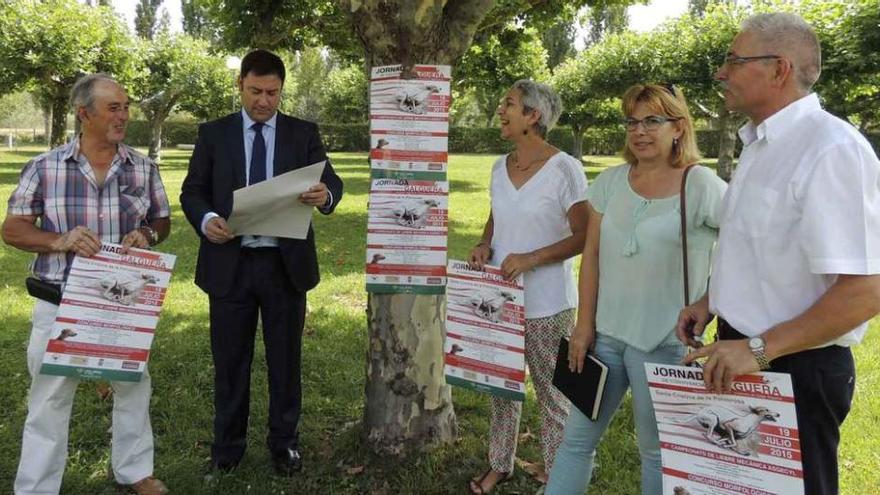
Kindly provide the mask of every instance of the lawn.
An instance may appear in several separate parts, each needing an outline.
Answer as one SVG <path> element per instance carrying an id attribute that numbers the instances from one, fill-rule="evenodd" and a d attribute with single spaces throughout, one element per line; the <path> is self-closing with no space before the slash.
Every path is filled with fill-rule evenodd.
<path id="1" fill-rule="evenodd" d="M 248 451 L 241 467 L 233 474 L 205 479 L 210 448 L 212 413 L 212 368 L 209 351 L 207 299 L 192 283 L 198 241 L 179 209 L 178 196 L 189 152 L 166 150 L 161 169 L 173 206 L 172 235 L 160 248 L 179 257 L 151 358 L 153 382 L 152 419 L 156 443 L 156 473 L 176 493 L 280 494 L 285 493 L 464 493 L 467 479 L 485 469 L 488 421 L 487 397 L 456 388 L 454 398 L 460 433 L 457 443 L 398 461 L 373 457 L 360 444 L 366 338 L 363 266 L 369 180 L 364 153 L 334 153 L 331 159 L 345 182 L 346 196 L 333 216 L 316 215 L 315 224 L 323 281 L 311 292 L 304 341 L 304 409 L 301 434 L 306 470 L 290 480 L 273 476 L 264 444 L 267 409 L 265 362 L 260 341 L 253 369 L 251 420 Z M 0 391 L 0 492 L 10 489 L 18 461 L 28 382 L 25 359 L 30 323 L 31 300 L 22 286 L 31 256 L 4 245 L 0 254 L 0 309 L 0 376 L 5 376 Z M 844 426 L 841 453 L 842 494 L 866 495 L 880 493 L 880 432 L 880 338 L 874 329 L 856 352 L 859 375 L 854 410 Z M 71 422 L 70 452 L 62 492 L 75 494 L 116 493 L 108 479 L 111 403 L 100 401 L 89 383 L 80 386 Z M 463 258 L 477 239 L 488 211 L 487 182 L 494 157 L 485 155 L 452 155 L 449 168 L 450 192 L 449 257 Z M 638 493 L 638 458 L 628 400 L 601 445 L 593 493 L 614 495 Z M 24 162 L 36 154 L 36 149 L 17 152 L 0 151 L 0 211 L 5 216 L 6 202 Z M 524 409 L 519 458 L 526 462 L 539 461 L 538 412 L 532 391 Z M 519 468 L 513 481 L 500 487 L 496 493 L 533 493 L 540 486 Z M 585 157 L 591 179 L 603 167 L 621 161 L 613 157 Z"/>

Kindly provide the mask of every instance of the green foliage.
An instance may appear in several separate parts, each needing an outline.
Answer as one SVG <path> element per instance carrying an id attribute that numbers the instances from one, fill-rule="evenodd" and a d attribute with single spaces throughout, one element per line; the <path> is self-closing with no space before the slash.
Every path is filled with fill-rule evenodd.
<path id="1" fill-rule="evenodd" d="M 162 140 L 163 146 L 173 147 L 179 144 L 195 144 L 198 131 L 198 123 L 194 122 L 180 121 L 167 121 L 163 123 L 163 131 Z M 128 123 L 125 142 L 130 145 L 134 146 L 147 147 L 150 143 L 150 123 L 142 120 L 130 120 Z"/>
<path id="2" fill-rule="evenodd" d="M 288 64 L 288 76 L 285 81 L 284 98 L 281 104 L 282 110 L 299 118 L 311 121 L 317 121 L 321 114 L 321 94 L 324 90 L 329 68 L 319 48 L 306 48 L 296 53 L 292 63 Z M 366 92 L 362 97 L 366 98 Z"/>
<path id="3" fill-rule="evenodd" d="M 489 37 L 481 43 L 472 45 L 454 71 L 457 89 L 467 88 L 473 92 L 480 110 L 486 119 L 487 126 L 491 123 L 499 100 L 515 81 L 526 78 L 545 82 L 549 77 L 549 71 L 547 67 L 547 53 L 542 44 L 542 40 L 535 29 L 517 27 L 510 24 L 500 32 Z"/>
<path id="4" fill-rule="evenodd" d="M 90 7 L 73 0 L 49 0 L 41 3 L 24 0 L 10 0 L 0 4 L 0 93 L 6 93 L 25 88 L 34 90 L 47 107 L 53 109 L 52 144 L 62 143 L 68 107 L 66 103 L 73 83 L 83 74 L 100 71 L 107 72 L 124 82 L 130 77 L 132 64 L 131 47 L 126 28 L 108 7 Z"/>
<path id="5" fill-rule="evenodd" d="M 321 122 L 328 122 L 344 124 L 366 122 L 368 118 L 368 103 L 367 99 L 368 83 L 366 75 L 362 66 L 354 65 L 343 67 L 336 67 L 331 69 L 322 85 L 322 90 L 320 96 Z"/>
<path id="6" fill-rule="evenodd" d="M 159 7 L 162 3 L 162 0 L 140 0 L 135 7 L 135 14 L 134 25 L 136 34 L 145 39 L 152 39 L 157 32 L 159 17 L 157 16 Z"/>

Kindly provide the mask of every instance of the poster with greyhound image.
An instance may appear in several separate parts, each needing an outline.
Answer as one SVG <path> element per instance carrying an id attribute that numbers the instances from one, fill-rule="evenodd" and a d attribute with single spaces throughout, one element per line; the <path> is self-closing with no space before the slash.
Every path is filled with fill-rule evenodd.
<path id="1" fill-rule="evenodd" d="M 448 157 L 448 122 L 451 97 L 450 89 L 451 67 L 447 65 L 414 65 L 411 78 L 402 80 L 402 65 L 372 67 L 370 86 L 370 160 L 373 177 L 385 177 L 389 174 L 412 173 L 423 175 L 419 178 L 445 179 Z"/>
<path id="2" fill-rule="evenodd" d="M 87 258 L 78 256 L 74 258 L 40 371 L 44 374 L 116 381 L 139 381 L 148 360 L 154 334 L 176 259 L 174 255 L 132 248 L 124 254 L 120 245 L 103 242 L 99 254 Z"/>
<path id="3" fill-rule="evenodd" d="M 368 210 L 366 265 L 366 282 L 368 291 L 378 293 L 401 293 L 442 294 L 446 283 L 446 274 L 448 219 L 448 182 L 436 181 L 385 178 L 372 180 Z"/>
<path id="4" fill-rule="evenodd" d="M 731 393 L 719 394 L 706 391 L 701 368 L 646 363 L 645 368 L 659 432 L 663 474 L 663 495 L 796 495 L 804 493 L 802 464 L 793 390 L 789 374 L 765 372 L 739 376 L 733 381 Z"/>
<path id="5" fill-rule="evenodd" d="M 524 327 L 525 323 L 523 281 L 522 275 L 511 281 L 505 280 L 499 267 L 487 265 L 484 270 L 472 270 L 465 261 L 450 260 L 447 267 L 448 280 L 444 346 L 445 374 L 448 383 L 514 400 L 524 401 L 525 391 Z"/>

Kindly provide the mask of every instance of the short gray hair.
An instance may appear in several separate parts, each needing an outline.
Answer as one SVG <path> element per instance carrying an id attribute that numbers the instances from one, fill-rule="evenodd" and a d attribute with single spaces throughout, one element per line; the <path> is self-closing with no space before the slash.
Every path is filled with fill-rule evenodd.
<path id="1" fill-rule="evenodd" d="M 784 55 L 793 62 L 795 78 L 801 89 L 809 91 L 818 79 L 821 72 L 821 48 L 817 37 L 812 27 L 798 15 L 787 13 L 778 12 L 758 14 L 749 17 L 742 22 L 742 31 L 750 33 L 756 36 L 761 44 L 767 47 L 776 47 Z"/>
<path id="2" fill-rule="evenodd" d="M 526 79 L 522 79 L 515 82 L 512 87 L 519 90 L 522 95 L 521 100 L 526 112 L 537 110 L 540 114 L 540 119 L 536 122 L 535 126 L 540 136 L 545 137 L 550 130 L 554 127 L 562 111 L 562 103 L 560 98 L 552 88 L 548 85 Z"/>
<path id="3" fill-rule="evenodd" d="M 109 75 L 105 73 L 93 73 L 81 77 L 75 82 L 71 91 L 70 103 L 76 116 L 77 107 L 84 107 L 91 112 L 95 111 L 94 102 L 95 104 L 95 87 L 99 81 L 108 81 L 118 85 L 118 82 Z"/>

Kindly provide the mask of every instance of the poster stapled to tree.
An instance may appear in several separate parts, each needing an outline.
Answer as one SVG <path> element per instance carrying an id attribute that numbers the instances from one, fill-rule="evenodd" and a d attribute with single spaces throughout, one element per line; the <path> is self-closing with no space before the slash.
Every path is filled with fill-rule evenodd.
<path id="1" fill-rule="evenodd" d="M 443 294 L 446 285 L 448 202 L 448 183 L 446 179 L 448 152 L 448 120 L 451 68 L 447 66 L 415 65 L 412 79 L 401 79 L 402 67 L 398 65 L 373 67 L 370 87 L 371 143 L 371 186 L 368 213 L 366 267 L 367 291 L 377 293 Z"/>
<path id="2" fill-rule="evenodd" d="M 450 260 L 447 268 L 448 284 L 447 289 L 446 332 L 444 343 L 445 372 L 447 383 L 519 401 L 525 400 L 525 371 L 524 342 L 525 320 L 523 281 L 522 275 L 511 281 L 505 279 L 499 267 L 486 266 L 484 271 L 471 269 L 466 261 Z"/>
<path id="3" fill-rule="evenodd" d="M 442 294 L 446 283 L 446 265 L 448 224 L 448 185 L 447 181 L 383 178 L 372 180 L 368 212 L 367 257 L 366 270 L 368 291 L 383 293 L 401 293 Z"/>
<path id="4" fill-rule="evenodd" d="M 124 254 L 121 245 L 103 242 L 100 252 L 91 257 L 75 257 L 67 280 L 40 371 L 43 374 L 121 381 L 140 381 L 149 357 L 154 334 L 176 259 L 174 255 L 132 248 Z"/>
<path id="5" fill-rule="evenodd" d="M 370 158 L 373 177 L 381 177 L 396 173 L 419 172 L 421 177 L 444 181 L 448 160 L 448 143 L 451 67 L 446 65 L 414 65 L 412 79 L 401 79 L 402 66 L 398 65 L 373 67 L 370 82 Z"/>
<path id="6" fill-rule="evenodd" d="M 701 368 L 646 363 L 645 367 L 657 422 L 661 447 L 664 495 L 795 495 L 804 493 L 803 474 L 794 396 L 790 375 L 781 373 L 764 372 L 739 376 L 733 381 L 731 393 L 719 394 L 709 392 L 704 385 Z"/>

